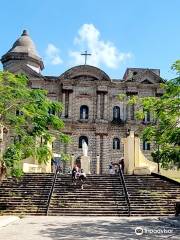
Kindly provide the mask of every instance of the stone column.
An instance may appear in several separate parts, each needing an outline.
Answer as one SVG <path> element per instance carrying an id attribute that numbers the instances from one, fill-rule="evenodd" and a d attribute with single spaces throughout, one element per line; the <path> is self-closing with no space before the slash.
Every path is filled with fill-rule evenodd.
<path id="1" fill-rule="evenodd" d="M 123 101 L 122 106 L 122 120 L 125 121 L 126 119 L 126 105 Z"/>
<path id="2" fill-rule="evenodd" d="M 97 93 L 97 119 L 100 119 L 100 93 Z"/>
<path id="3" fill-rule="evenodd" d="M 73 102 L 72 101 L 72 97 L 73 93 L 71 91 L 69 94 L 69 99 L 68 104 L 69 102 L 68 113 L 68 118 L 72 118 L 72 106 Z"/>
<path id="4" fill-rule="evenodd" d="M 64 107 L 62 112 L 62 116 L 64 119 L 65 115 L 65 93 L 64 91 L 62 95 L 62 99 L 63 107 Z"/>
<path id="5" fill-rule="evenodd" d="M 98 174 L 99 176 L 100 172 L 100 157 L 101 156 L 97 155 L 96 160 L 97 161 L 96 164 L 96 174 Z"/>
<path id="6" fill-rule="evenodd" d="M 126 118 L 129 122 L 130 118 L 130 105 L 127 104 L 126 107 Z"/>
<path id="7" fill-rule="evenodd" d="M 108 138 L 107 140 L 108 136 L 107 135 L 103 135 L 103 139 L 102 152 L 103 152 L 102 157 L 102 173 L 106 173 L 108 170 L 108 165 L 109 161 L 108 156 L 107 146 Z"/>
<path id="8" fill-rule="evenodd" d="M 96 135 L 96 170 L 97 174 L 100 174 L 100 135 Z"/>
<path id="9" fill-rule="evenodd" d="M 125 170 L 124 168 L 126 175 L 128 171 L 128 149 L 127 138 L 121 138 L 121 142 L 123 145 L 124 150 L 123 154 L 124 158 Z"/>
<path id="10" fill-rule="evenodd" d="M 96 155 L 99 155 L 100 157 L 100 135 L 96 135 Z"/>
<path id="11" fill-rule="evenodd" d="M 130 131 L 130 134 L 127 139 L 127 143 L 128 159 L 128 170 L 127 168 L 128 174 L 133 174 L 134 169 L 135 165 L 135 153 L 134 144 L 135 140 L 134 135 L 134 131 Z"/>
<path id="12" fill-rule="evenodd" d="M 84 173 L 90 174 L 91 173 L 90 170 L 90 157 L 88 156 L 81 156 L 81 168 L 86 172 Z"/>
<path id="13" fill-rule="evenodd" d="M 107 116 L 108 104 L 108 94 L 106 93 L 104 93 L 104 119 L 107 120 Z"/>

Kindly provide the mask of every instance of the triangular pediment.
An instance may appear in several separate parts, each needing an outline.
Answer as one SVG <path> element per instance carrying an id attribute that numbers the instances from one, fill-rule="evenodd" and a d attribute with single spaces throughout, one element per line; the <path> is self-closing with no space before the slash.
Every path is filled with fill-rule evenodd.
<path id="1" fill-rule="evenodd" d="M 153 82 L 147 79 L 146 79 L 142 81 L 141 82 L 141 83 L 146 84 L 153 84 Z"/>
<path id="2" fill-rule="evenodd" d="M 140 74 L 138 74 L 137 78 L 138 82 L 145 84 L 153 84 L 160 83 L 164 82 L 162 78 L 155 73 L 149 69 L 147 69 L 147 70 L 143 72 Z"/>
<path id="3" fill-rule="evenodd" d="M 44 77 L 39 73 L 35 71 L 29 67 L 28 66 L 25 66 L 21 67 L 21 72 L 22 72 L 29 77 L 33 77 L 42 78 Z"/>
<path id="4" fill-rule="evenodd" d="M 139 68 L 138 68 L 128 68 L 125 73 L 123 79 L 127 82 L 135 82 L 147 84 L 155 84 L 164 82 L 164 81 L 160 76 L 160 70 L 158 69 Z"/>
<path id="5" fill-rule="evenodd" d="M 15 74 L 23 74 L 30 78 L 32 77 L 39 78 L 43 78 L 43 76 L 39 73 L 35 71 L 29 67 L 25 65 L 21 66 L 23 65 L 17 65 L 15 66 L 11 66 L 10 70 L 9 71 Z"/>

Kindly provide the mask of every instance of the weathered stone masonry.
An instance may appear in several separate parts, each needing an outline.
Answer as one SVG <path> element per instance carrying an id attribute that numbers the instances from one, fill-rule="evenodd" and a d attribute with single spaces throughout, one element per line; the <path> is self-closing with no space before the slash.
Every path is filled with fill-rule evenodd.
<path id="1" fill-rule="evenodd" d="M 127 98 L 132 95 L 145 96 L 158 96 L 162 93 L 159 84 L 162 80 L 158 69 L 138 68 L 128 68 L 125 73 L 123 79 L 112 79 L 102 70 L 92 66 L 86 65 L 76 66 L 68 70 L 59 76 L 44 76 L 40 73 L 43 68 L 43 61 L 38 55 L 34 44 L 26 31 L 24 31 L 21 37 L 15 42 L 13 46 L 1 59 L 4 69 L 16 73 L 25 73 L 28 77 L 32 88 L 38 88 L 47 89 L 49 98 L 53 100 L 61 101 L 64 105 L 64 109 L 61 115 L 65 123 L 65 127 L 64 132 L 70 134 L 73 140 L 71 144 L 64 146 L 56 142 L 52 145 L 55 152 L 65 151 L 70 154 L 76 159 L 82 155 L 82 150 L 79 146 L 79 139 L 82 135 L 88 138 L 88 154 L 91 160 L 91 172 L 96 172 L 96 167 L 97 155 L 100 159 L 100 172 L 104 173 L 108 171 L 108 165 L 110 161 L 118 162 L 123 155 L 124 147 L 121 140 L 126 137 L 130 129 L 136 131 L 139 122 L 135 120 L 133 111 L 136 109 L 136 106 L 127 106 L 125 102 L 120 102 L 117 97 L 120 93 L 126 94 Z M 145 149 L 144 154 L 150 156 L 150 151 Z M 118 138 L 120 143 L 118 143 Z"/>

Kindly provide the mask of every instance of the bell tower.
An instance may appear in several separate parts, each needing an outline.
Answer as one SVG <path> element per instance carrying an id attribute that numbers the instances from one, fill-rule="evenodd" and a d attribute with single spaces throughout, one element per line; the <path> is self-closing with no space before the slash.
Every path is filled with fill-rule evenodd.
<path id="1" fill-rule="evenodd" d="M 17 68 L 19 71 L 23 66 L 27 66 L 32 69 L 38 73 L 40 73 L 42 69 L 43 71 L 44 66 L 43 62 L 39 55 L 38 54 L 34 43 L 30 37 L 27 31 L 28 30 L 24 30 L 21 36 L 15 42 L 12 47 L 7 53 L 2 56 L 1 61 L 3 65 L 3 69 L 12 72 L 16 72 Z"/>

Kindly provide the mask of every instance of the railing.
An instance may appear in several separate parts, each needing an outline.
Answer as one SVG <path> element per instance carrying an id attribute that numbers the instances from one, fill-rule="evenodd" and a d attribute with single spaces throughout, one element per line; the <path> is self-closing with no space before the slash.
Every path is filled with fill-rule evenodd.
<path id="1" fill-rule="evenodd" d="M 50 191 L 48 198 L 47 204 L 46 215 L 48 215 L 49 208 L 52 194 L 54 189 L 54 186 L 56 181 L 58 170 L 58 168 L 56 168 L 54 176 L 52 185 Z"/>
<path id="2" fill-rule="evenodd" d="M 128 208 L 128 216 L 130 216 L 131 215 L 130 202 L 129 196 L 126 185 L 124 178 L 124 175 L 119 164 L 118 165 L 119 169 L 118 174 L 119 172 L 119 175 L 123 188 L 124 193 Z"/>

